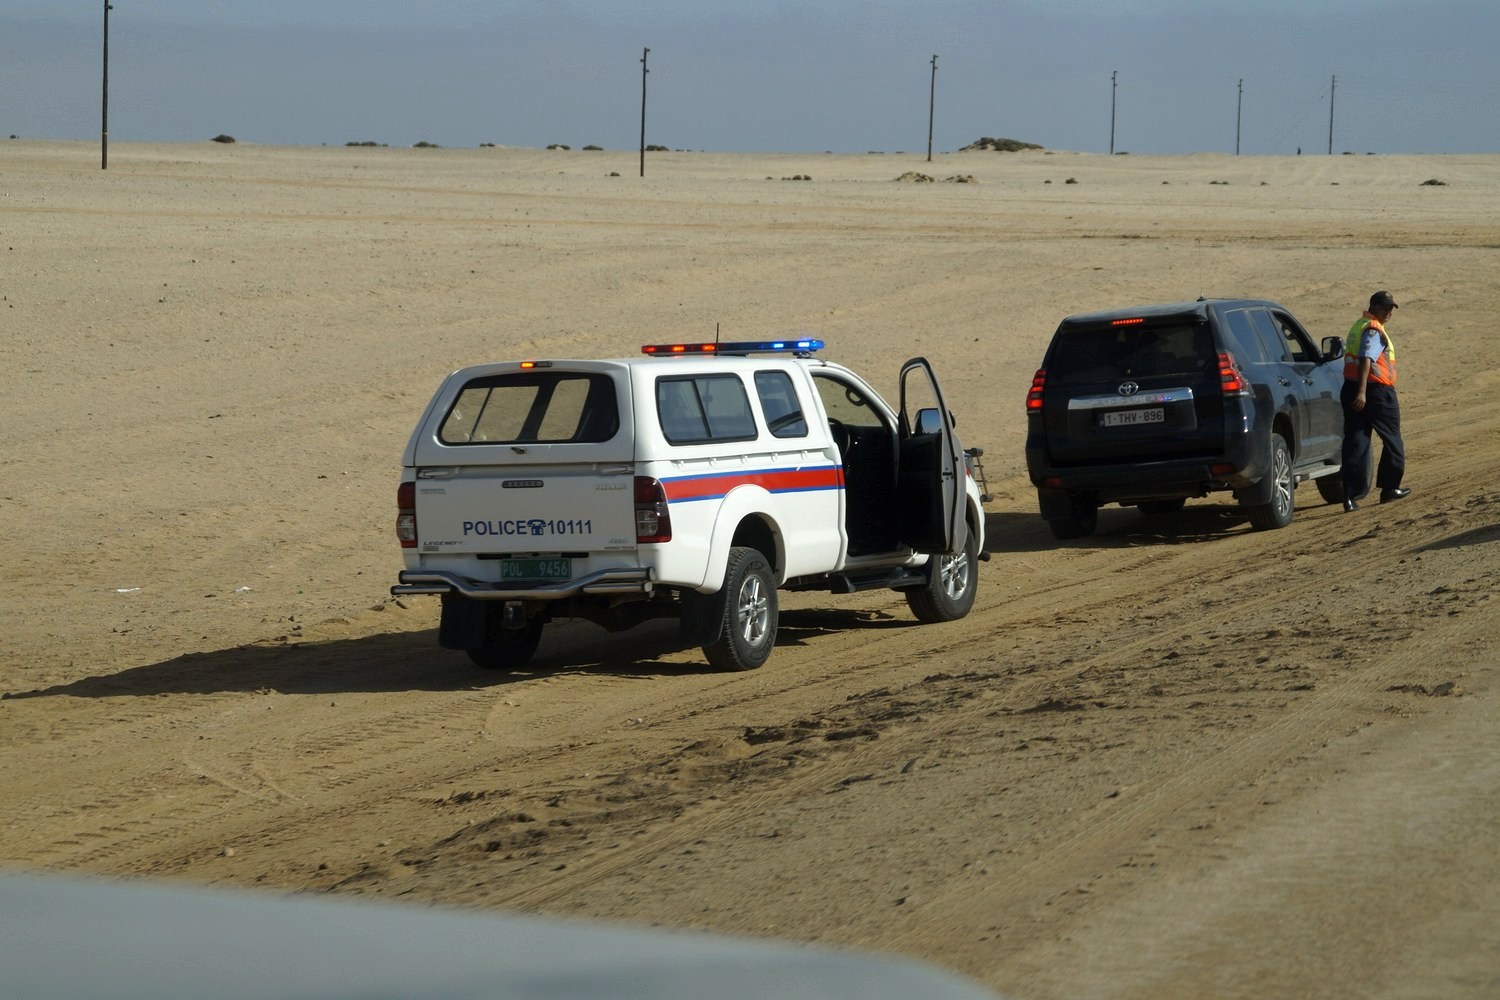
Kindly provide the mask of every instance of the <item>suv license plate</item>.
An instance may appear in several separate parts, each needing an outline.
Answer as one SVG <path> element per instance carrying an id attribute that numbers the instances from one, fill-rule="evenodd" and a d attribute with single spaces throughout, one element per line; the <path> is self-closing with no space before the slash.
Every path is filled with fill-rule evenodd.
<path id="1" fill-rule="evenodd" d="M 1117 411 L 1108 411 L 1101 414 L 1100 421 L 1101 426 L 1111 427 L 1118 426 L 1130 426 L 1164 422 L 1164 408 L 1157 408 Z"/>
<path id="2" fill-rule="evenodd" d="M 571 558 L 517 558 L 500 560 L 500 578 L 502 582 L 513 581 L 566 581 L 571 579 Z"/>

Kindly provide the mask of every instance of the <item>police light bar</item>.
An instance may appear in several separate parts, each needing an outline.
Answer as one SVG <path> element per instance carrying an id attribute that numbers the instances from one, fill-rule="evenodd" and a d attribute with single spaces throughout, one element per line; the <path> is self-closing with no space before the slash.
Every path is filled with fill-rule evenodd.
<path id="1" fill-rule="evenodd" d="M 783 352 L 798 354 L 811 353 L 823 348 L 825 344 L 821 339 L 804 338 L 800 339 L 745 342 L 668 344 L 642 345 L 642 354 L 653 355 L 699 355 Z"/>

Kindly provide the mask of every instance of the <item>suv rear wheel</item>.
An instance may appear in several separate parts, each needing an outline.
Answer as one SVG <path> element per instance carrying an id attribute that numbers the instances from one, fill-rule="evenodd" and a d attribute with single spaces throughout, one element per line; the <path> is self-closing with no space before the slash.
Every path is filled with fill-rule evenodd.
<path id="1" fill-rule="evenodd" d="M 1096 531 L 1098 504 L 1074 497 L 1069 497 L 1069 513 L 1062 517 L 1048 520 L 1048 524 L 1055 538 L 1062 540 L 1091 536 Z"/>
<path id="2" fill-rule="evenodd" d="M 1281 528 L 1290 524 L 1293 518 L 1295 485 L 1292 474 L 1291 451 L 1282 435 L 1276 434 L 1271 437 L 1270 475 L 1272 482 L 1271 498 L 1267 503 L 1248 506 L 1247 511 L 1252 527 L 1256 530 L 1265 530 Z"/>
<path id="3" fill-rule="evenodd" d="M 766 662 L 774 647 L 779 615 L 777 593 L 770 565 L 759 550 L 748 547 L 734 547 L 730 552 L 724 583 L 725 611 L 719 639 L 703 648 L 708 664 L 721 669 L 744 670 L 758 668 Z"/>

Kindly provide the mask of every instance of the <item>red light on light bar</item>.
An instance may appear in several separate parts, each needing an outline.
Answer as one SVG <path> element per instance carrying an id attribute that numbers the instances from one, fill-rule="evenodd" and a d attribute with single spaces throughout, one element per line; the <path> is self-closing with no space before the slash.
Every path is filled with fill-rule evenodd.
<path id="1" fill-rule="evenodd" d="M 1118 326 L 1139 325 L 1144 323 L 1144 318 L 1127 318 L 1123 319 L 1118 319 L 1111 321 L 1111 326 Z"/>

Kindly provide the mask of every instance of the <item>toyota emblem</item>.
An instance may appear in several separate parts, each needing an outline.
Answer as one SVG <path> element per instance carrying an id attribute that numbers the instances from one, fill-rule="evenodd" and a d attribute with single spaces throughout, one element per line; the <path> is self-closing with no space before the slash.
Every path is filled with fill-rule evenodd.
<path id="1" fill-rule="evenodd" d="M 1118 388 L 1118 393 L 1123 396 L 1132 396 L 1139 391 L 1139 385 L 1131 380 L 1120 384 Z"/>

